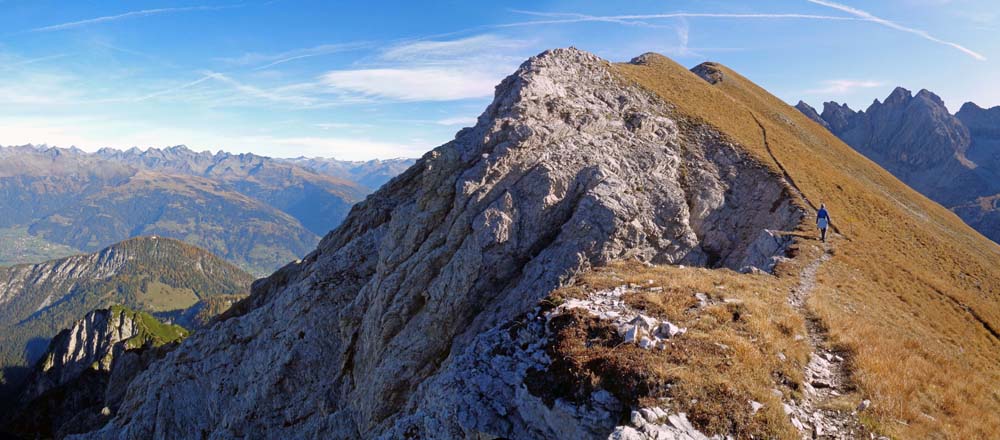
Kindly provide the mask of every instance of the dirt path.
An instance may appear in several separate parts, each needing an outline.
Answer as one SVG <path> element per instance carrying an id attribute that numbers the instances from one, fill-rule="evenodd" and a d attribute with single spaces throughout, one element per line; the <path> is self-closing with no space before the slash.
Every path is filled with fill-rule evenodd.
<path id="1" fill-rule="evenodd" d="M 818 211 L 819 207 L 811 201 L 799 187 L 782 162 L 778 159 L 773 150 L 768 139 L 766 127 L 761 123 L 756 114 L 750 111 L 750 115 L 761 130 L 763 143 L 768 154 L 782 173 L 784 179 L 792 191 L 796 193 L 813 211 Z M 845 238 L 849 238 L 843 235 L 837 226 L 831 220 L 830 228 L 834 233 L 839 234 Z"/>
<path id="2" fill-rule="evenodd" d="M 803 439 L 823 439 L 846 440 L 869 438 L 869 434 L 859 422 L 854 402 L 845 397 L 854 391 L 845 358 L 830 348 L 827 331 L 821 320 L 809 311 L 807 305 L 808 299 L 815 287 L 817 271 L 822 264 L 832 257 L 832 249 L 828 243 L 821 243 L 823 253 L 808 264 L 799 275 L 799 284 L 789 292 L 788 303 L 805 318 L 807 333 L 806 338 L 812 348 L 809 361 L 805 368 L 802 393 L 799 401 L 786 401 L 784 408 L 792 423 L 800 432 Z M 780 170 L 790 189 L 815 211 L 819 208 L 803 193 L 785 167 L 774 153 L 769 142 L 766 128 L 751 110 L 750 114 L 760 128 L 765 149 Z M 832 238 L 849 239 L 831 222 Z"/>
<path id="3" fill-rule="evenodd" d="M 858 421 L 857 411 L 852 402 L 843 397 L 854 390 L 849 375 L 844 357 L 830 349 L 826 330 L 821 321 L 806 308 L 808 298 L 815 287 L 817 271 L 821 265 L 831 257 L 831 250 L 828 245 L 824 245 L 824 253 L 803 269 L 799 279 L 799 283 L 789 294 L 788 303 L 805 317 L 807 332 L 807 339 L 812 349 L 809 361 L 805 368 L 805 380 L 802 391 L 802 397 L 798 402 L 792 401 L 785 402 L 785 410 L 789 415 L 793 424 L 802 434 L 802 439 L 852 439 L 867 438 L 867 432 Z"/>

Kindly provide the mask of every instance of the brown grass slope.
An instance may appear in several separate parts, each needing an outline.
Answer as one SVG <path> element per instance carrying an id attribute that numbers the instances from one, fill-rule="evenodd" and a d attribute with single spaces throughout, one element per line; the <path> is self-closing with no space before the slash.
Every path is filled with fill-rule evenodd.
<path id="1" fill-rule="evenodd" d="M 1000 248 L 964 224 L 957 216 L 911 189 L 790 106 L 723 65 L 708 63 L 695 68 L 715 84 L 711 84 L 665 57 L 650 54 L 637 63 L 616 65 L 623 78 L 642 86 L 675 106 L 679 114 L 722 130 L 777 173 L 785 173 L 804 196 L 803 206 L 826 203 L 841 234 L 833 239 L 834 257 L 820 267 L 809 309 L 823 320 L 835 345 L 850 354 L 853 376 L 863 396 L 873 401 L 873 410 L 864 414 L 864 422 L 874 430 L 900 438 L 988 438 L 1000 421 Z M 812 238 L 800 237 L 794 246 L 799 256 L 778 267 L 775 287 L 783 288 L 823 251 Z M 803 224 L 799 232 L 811 231 L 811 225 Z M 774 291 L 783 298 L 787 290 Z"/>

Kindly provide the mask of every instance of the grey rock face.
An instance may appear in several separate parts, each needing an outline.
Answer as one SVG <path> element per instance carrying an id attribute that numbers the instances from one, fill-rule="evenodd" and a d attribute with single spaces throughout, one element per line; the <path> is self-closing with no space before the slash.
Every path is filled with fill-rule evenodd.
<path id="1" fill-rule="evenodd" d="M 784 254 L 786 243 L 765 230 L 792 230 L 802 218 L 780 178 L 748 158 L 741 149 L 707 126 L 682 130 L 669 103 L 619 80 L 606 61 L 574 49 L 548 51 L 531 59 L 497 87 L 495 99 L 473 127 L 460 131 L 455 140 L 428 153 L 407 171 L 354 208 L 342 226 L 324 238 L 315 252 L 254 285 L 254 294 L 234 315 L 196 334 L 133 381 L 116 417 L 104 429 L 80 438 L 199 438 L 203 437 L 376 438 L 608 437 L 624 408 L 607 393 L 596 392 L 587 406 L 556 402 L 550 407 L 528 392 L 523 380 L 526 370 L 549 362 L 541 351 L 545 329 L 527 319 L 537 302 L 583 269 L 623 257 L 665 263 L 768 269 Z"/>
<path id="2" fill-rule="evenodd" d="M 926 90 L 922 90 L 914 97 L 904 88 L 897 88 L 883 103 L 876 102 L 865 111 L 854 124 L 837 134 L 849 144 L 857 148 L 870 157 L 881 157 L 887 164 L 891 164 L 898 170 L 922 169 L 950 160 L 963 157 L 970 142 L 969 130 L 950 114 L 939 97 Z"/>
<path id="3" fill-rule="evenodd" d="M 1000 106 L 984 109 L 973 103 L 969 102 L 963 105 L 955 117 L 963 123 L 968 129 L 972 138 L 972 142 L 966 154 L 974 162 L 982 169 L 989 170 L 996 175 L 1000 174 Z"/>
<path id="4" fill-rule="evenodd" d="M 94 310 L 52 339 L 47 352 L 25 382 L 19 395 L 9 403 L 0 417 L 0 432 L 13 432 L 25 437 L 62 438 L 74 433 L 85 433 L 104 426 L 115 411 L 133 377 L 177 344 L 159 338 L 167 336 L 161 332 L 150 331 L 152 323 L 149 315 L 144 316 L 123 307 Z"/>
<path id="5" fill-rule="evenodd" d="M 816 109 L 811 106 L 803 101 L 800 100 L 795 106 L 795 108 L 814 121 L 820 124 L 825 128 L 829 130 L 831 129 L 830 125 L 820 116 Z"/>
<path id="6" fill-rule="evenodd" d="M 834 134 L 838 134 L 842 132 L 853 125 L 855 118 L 864 112 L 857 112 L 849 108 L 847 104 L 840 105 L 835 102 L 826 102 L 821 116 Z"/>
<path id="7" fill-rule="evenodd" d="M 114 357 L 124 351 L 124 346 L 119 343 L 137 335 L 138 327 L 130 315 L 120 310 L 117 313 L 110 309 L 101 309 L 88 314 L 71 328 L 61 332 L 51 341 L 48 353 L 41 361 L 36 372 L 27 380 L 19 400 L 27 402 L 58 386 L 68 383 L 79 377 L 84 371 L 90 369 L 110 373 Z"/>

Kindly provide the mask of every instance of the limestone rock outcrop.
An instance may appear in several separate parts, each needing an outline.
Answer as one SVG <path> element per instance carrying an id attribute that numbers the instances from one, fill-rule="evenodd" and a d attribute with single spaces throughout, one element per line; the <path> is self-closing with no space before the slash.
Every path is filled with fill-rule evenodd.
<path id="1" fill-rule="evenodd" d="M 254 285 L 252 296 L 133 379 L 116 416 L 103 428 L 79 439 L 276 437 L 297 438 L 607 438 L 628 410 L 609 393 L 597 391 L 585 405 L 558 401 L 549 406 L 523 384 L 527 370 L 546 366 L 544 322 L 532 313 L 539 300 L 584 269 L 618 259 L 767 271 L 785 254 L 789 239 L 771 232 L 793 230 L 803 216 L 780 177 L 750 158 L 745 151 L 710 126 L 683 118 L 671 104 L 620 78 L 606 61 L 576 49 L 558 49 L 531 58 L 497 87 L 494 101 L 471 127 L 458 132 L 455 140 L 433 150 L 354 208 L 342 225 L 325 237 L 313 253 Z"/>
<path id="2" fill-rule="evenodd" d="M 0 419 L 0 432 L 11 431 L 21 435 L 62 438 L 70 434 L 84 432 L 100 427 L 114 411 L 131 379 L 188 334 L 183 328 L 158 322 L 150 315 L 119 306 L 91 311 L 71 327 L 62 331 L 51 340 L 47 351 L 22 386 L 19 394 Z"/>

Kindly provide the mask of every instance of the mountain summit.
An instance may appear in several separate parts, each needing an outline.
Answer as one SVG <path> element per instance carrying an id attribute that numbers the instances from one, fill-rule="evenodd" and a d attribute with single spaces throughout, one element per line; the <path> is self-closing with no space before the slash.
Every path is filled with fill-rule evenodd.
<path id="1" fill-rule="evenodd" d="M 648 54 L 619 66 L 577 49 L 556 49 L 531 58 L 496 88 L 495 98 L 473 127 L 464 129 L 358 205 L 307 257 L 254 284 L 252 296 L 137 376 L 108 425 L 78 438 L 292 437 L 297 438 L 647 438 L 659 435 L 793 437 L 801 432 L 837 429 L 841 439 L 867 430 L 855 415 L 830 408 L 831 391 L 850 393 L 844 399 L 876 398 L 872 420 L 905 418 L 910 434 L 932 430 L 916 414 L 895 409 L 912 383 L 886 388 L 885 356 L 912 372 L 922 362 L 900 355 L 906 339 L 926 340 L 927 353 L 965 353 L 921 374 L 942 384 L 927 399 L 951 399 L 964 391 L 950 379 L 960 372 L 972 388 L 984 386 L 997 374 L 996 330 L 1000 321 L 996 296 L 1000 249 L 972 233 L 946 211 L 912 191 L 763 90 L 723 66 L 707 63 L 689 72 L 664 57 Z M 810 216 L 822 200 L 837 221 L 836 251 L 808 239 Z M 948 411 L 968 415 L 974 406 L 996 408 L 996 401 L 985 397 L 966 403 L 955 400 Z M 897 239 L 899 221 L 910 224 L 911 240 Z M 887 276 L 883 269 L 906 264 L 907 276 Z M 942 325 L 959 338 L 937 338 Z M 916 311 L 934 318 L 913 323 Z M 921 257 L 932 250 L 948 259 Z"/>

